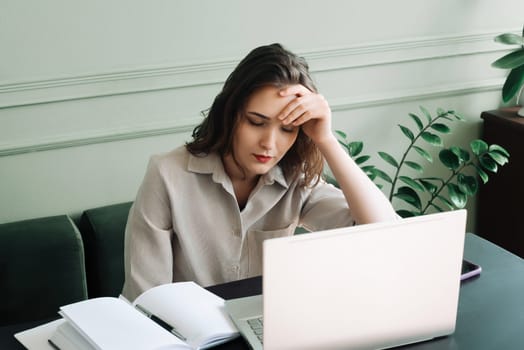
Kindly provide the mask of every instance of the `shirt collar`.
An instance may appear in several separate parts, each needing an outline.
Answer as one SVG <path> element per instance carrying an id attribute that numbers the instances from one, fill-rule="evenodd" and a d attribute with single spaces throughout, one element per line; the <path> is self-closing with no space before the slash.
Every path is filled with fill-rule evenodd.
<path id="1" fill-rule="evenodd" d="M 207 155 L 200 156 L 196 156 L 190 153 L 187 167 L 188 171 L 203 174 L 213 174 L 213 180 L 218 183 L 222 183 L 228 177 L 223 166 L 222 160 L 217 153 L 211 153 Z M 282 170 L 279 166 L 274 166 L 267 174 L 263 175 L 261 180 L 267 185 L 271 185 L 275 182 L 286 188 L 289 186 Z"/>

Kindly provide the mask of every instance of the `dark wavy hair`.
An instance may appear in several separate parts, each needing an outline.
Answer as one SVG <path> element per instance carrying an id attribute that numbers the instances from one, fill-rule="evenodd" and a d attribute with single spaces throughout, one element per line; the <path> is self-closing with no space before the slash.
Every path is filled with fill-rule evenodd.
<path id="1" fill-rule="evenodd" d="M 235 156 L 232 148 L 233 138 L 240 118 L 243 113 L 249 97 L 258 89 L 265 86 L 273 86 L 280 88 L 290 85 L 300 84 L 314 92 L 318 92 L 309 73 L 309 67 L 305 60 L 289 51 L 279 44 L 264 45 L 254 49 L 241 61 L 227 79 L 221 91 L 216 97 L 205 118 L 200 125 L 196 126 L 192 134 L 193 140 L 185 144 L 187 149 L 192 155 L 203 156 L 215 151 L 222 156 L 229 154 Z M 288 181 L 297 179 L 300 175 L 305 174 L 301 186 L 314 185 L 321 179 L 324 160 L 319 150 L 309 137 L 299 129 L 297 139 L 279 163 Z"/>

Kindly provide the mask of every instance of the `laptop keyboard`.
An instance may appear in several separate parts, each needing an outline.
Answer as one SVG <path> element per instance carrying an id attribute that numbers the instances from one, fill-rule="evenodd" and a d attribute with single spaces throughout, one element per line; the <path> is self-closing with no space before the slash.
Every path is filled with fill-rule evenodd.
<path id="1" fill-rule="evenodd" d="M 247 322 L 250 327 L 258 338 L 261 343 L 263 343 L 263 317 L 255 317 L 257 318 L 248 319 Z"/>

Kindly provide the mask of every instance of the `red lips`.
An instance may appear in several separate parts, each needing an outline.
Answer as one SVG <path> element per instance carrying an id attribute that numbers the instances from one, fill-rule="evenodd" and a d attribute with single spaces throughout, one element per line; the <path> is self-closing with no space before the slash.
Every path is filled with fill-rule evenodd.
<path id="1" fill-rule="evenodd" d="M 257 160 L 258 161 L 262 163 L 266 163 L 270 161 L 273 158 L 269 156 L 259 155 L 254 155 Z"/>

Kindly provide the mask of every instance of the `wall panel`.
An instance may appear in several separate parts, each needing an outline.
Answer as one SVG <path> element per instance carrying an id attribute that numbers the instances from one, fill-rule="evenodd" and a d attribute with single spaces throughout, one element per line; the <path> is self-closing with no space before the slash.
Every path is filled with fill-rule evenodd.
<path id="1" fill-rule="evenodd" d="M 0 222 L 64 213 L 76 215 L 86 208 L 133 199 L 150 154 L 170 150 L 187 141 L 193 128 L 201 119 L 200 111 L 208 108 L 224 80 L 240 58 L 257 45 L 279 41 L 306 58 L 319 88 L 331 104 L 334 114 L 334 128 L 347 131 L 354 139 L 364 140 L 368 151 L 378 160 L 375 151 L 383 149 L 399 152 L 399 134 L 396 125 L 407 120 L 406 115 L 424 105 L 433 110 L 439 107 L 456 109 L 466 116 L 467 122 L 460 125 L 450 142 L 462 142 L 479 136 L 481 111 L 500 106 L 500 89 L 506 72 L 491 68 L 490 63 L 508 48 L 493 42 L 493 36 L 506 31 L 518 32 L 524 7 L 521 1 L 511 0 L 500 6 L 490 1 L 427 1 L 423 4 L 414 0 L 374 3 L 358 1 L 269 1 L 262 4 L 240 1 L 158 1 L 146 4 L 96 1 L 86 4 L 57 0 L 29 5 L 25 2 L 5 0 L 1 14 L 0 33 L 3 55 L 0 72 Z"/>

